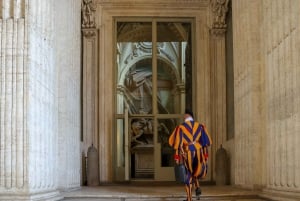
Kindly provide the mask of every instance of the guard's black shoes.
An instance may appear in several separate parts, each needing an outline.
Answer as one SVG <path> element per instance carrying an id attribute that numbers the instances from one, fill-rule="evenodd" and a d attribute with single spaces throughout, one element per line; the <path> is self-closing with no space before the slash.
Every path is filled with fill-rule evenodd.
<path id="1" fill-rule="evenodd" d="M 201 190 L 199 187 L 195 189 L 196 196 L 197 200 L 200 200 Z"/>
<path id="2" fill-rule="evenodd" d="M 201 189 L 200 188 L 196 188 L 195 192 L 196 194 L 196 196 L 200 196 L 201 194 Z"/>

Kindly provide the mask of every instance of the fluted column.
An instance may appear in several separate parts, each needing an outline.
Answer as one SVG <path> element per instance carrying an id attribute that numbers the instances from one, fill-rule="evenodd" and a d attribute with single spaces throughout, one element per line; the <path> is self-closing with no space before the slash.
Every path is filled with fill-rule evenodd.
<path id="1" fill-rule="evenodd" d="M 98 61 L 97 63 L 98 57 L 98 32 L 96 28 L 82 28 L 83 46 L 83 106 L 83 151 L 87 152 L 88 147 L 92 145 L 93 143 L 96 148 L 98 145 L 98 122 L 97 124 L 98 118 L 97 105 L 98 95 L 97 91 L 98 89 Z"/>
<path id="2" fill-rule="evenodd" d="M 245 186 L 258 186 L 263 189 L 263 196 L 283 200 L 299 198 L 300 189 L 299 184 L 299 128 L 300 116 L 299 105 L 300 83 L 298 78 L 300 75 L 298 54 L 300 49 L 299 24 L 299 0 L 277 1 L 270 0 L 262 1 L 233 1 L 234 37 L 234 46 L 235 102 L 236 131 L 235 139 L 236 161 L 235 165 L 236 183 Z"/>
<path id="3" fill-rule="evenodd" d="M 75 124 L 63 124 L 68 127 L 62 132 L 78 136 L 71 136 L 66 140 L 70 146 L 69 151 L 73 157 L 68 157 L 70 166 L 64 179 L 68 181 L 73 174 L 73 186 L 79 183 L 80 154 L 79 149 L 80 113 L 79 109 L 80 73 L 79 64 L 80 42 L 80 28 L 77 33 L 78 39 L 75 43 L 73 39 L 67 45 L 63 47 L 65 52 L 70 52 L 63 58 L 64 62 L 73 56 L 77 58 L 61 68 L 77 63 L 77 71 L 73 71 L 78 79 L 66 83 L 69 92 L 74 93 L 68 96 L 74 101 L 78 95 L 78 102 L 74 104 L 76 109 L 69 110 L 63 115 L 58 115 L 58 103 L 62 96 L 58 97 L 58 75 L 60 66 L 56 60 L 56 45 L 54 35 L 56 23 L 62 23 L 62 21 L 54 21 L 56 12 L 56 6 L 63 6 L 66 10 L 70 4 L 56 4 L 52 1 L 34 0 L 6 0 L 0 2 L 1 7 L 0 18 L 0 49 L 1 53 L 0 62 L 0 168 L 0 200 L 56 200 L 61 198 L 58 188 L 59 155 L 67 155 L 68 152 L 58 152 L 58 142 L 61 136 L 58 132 L 59 121 L 73 117 Z M 80 2 L 76 1 L 78 20 L 71 24 L 79 23 L 80 15 Z M 74 18 L 75 10 L 71 10 L 70 15 L 64 21 Z M 77 44 L 73 51 L 69 51 L 73 44 Z M 71 34 L 74 27 L 69 27 Z M 77 154 L 73 149 L 79 150 Z"/>
<path id="4" fill-rule="evenodd" d="M 26 86 L 27 94 L 27 109 L 26 120 L 28 139 L 28 175 L 29 173 L 28 183 L 30 191 L 34 193 L 50 191 L 58 193 L 56 190 L 57 181 L 55 176 L 56 164 L 57 117 L 56 109 L 57 110 L 56 100 L 57 96 L 56 88 L 57 86 L 55 77 L 57 70 L 54 66 L 53 41 L 52 35 L 53 31 L 52 17 L 53 15 L 53 4 L 39 0 L 28 1 L 28 13 L 31 14 L 27 16 L 28 25 L 27 29 L 29 39 L 27 71 L 27 81 Z M 44 15 L 49 17 L 40 17 Z M 50 179 L 45 180 L 47 177 Z"/>
<path id="5" fill-rule="evenodd" d="M 26 129 L 26 123 L 24 123 L 26 98 L 25 92 L 26 70 L 26 56 L 27 52 L 26 39 L 25 20 L 24 16 L 25 10 L 25 1 L 13 1 L 11 0 L 2 2 L 0 21 L 0 49 L 1 53 L 0 60 L 0 192 L 4 189 L 11 190 L 16 189 L 20 190 L 24 189 L 27 178 L 26 168 L 27 158 Z"/>
<path id="6" fill-rule="evenodd" d="M 265 75 L 261 51 L 261 44 L 260 31 L 259 27 L 262 20 L 261 10 L 262 6 L 260 1 L 232 1 L 233 24 L 234 74 L 234 84 L 235 124 L 235 161 L 234 165 L 235 171 L 235 184 L 247 187 L 252 187 L 254 188 L 263 186 L 264 165 L 265 157 L 264 153 L 265 131 L 265 96 L 264 75 Z"/>
<path id="7" fill-rule="evenodd" d="M 287 191 L 292 195 L 300 192 L 300 175 L 299 171 L 300 165 L 299 150 L 300 136 L 299 138 L 300 124 L 300 83 L 299 79 L 300 75 L 300 61 L 298 56 L 300 48 L 300 28 L 298 19 L 300 2 L 297 0 L 277 1 L 267 0 L 264 3 L 263 15 L 264 13 L 264 20 L 263 24 L 265 28 L 263 35 L 265 40 L 264 47 L 264 55 L 266 63 L 266 68 L 267 74 L 266 78 L 267 100 L 267 141 L 266 152 L 267 156 L 266 165 L 266 169 L 268 169 L 266 181 L 267 188 L 267 192 L 271 191 L 270 196 L 277 190 L 282 191 Z"/>
<path id="8" fill-rule="evenodd" d="M 59 197 L 59 193 L 56 190 L 55 170 L 56 146 L 56 139 L 54 134 L 56 126 L 56 99 L 55 72 L 55 68 L 52 68 L 52 59 L 46 60 L 44 58 L 52 58 L 51 49 L 52 42 L 51 33 L 51 24 L 47 23 L 46 18 L 38 18 L 38 11 L 47 16 L 51 16 L 50 3 L 43 4 L 38 1 L 10 0 L 8 1 L 2 1 L 2 14 L 0 22 L 1 29 L 1 63 L 0 72 L 1 81 L 0 94 L 1 98 L 0 105 L 1 109 L 0 120 L 0 144 L 0 189 L 1 195 L 0 200 L 16 200 L 21 199 L 30 200 L 34 197 L 40 199 Z M 28 13 L 33 15 L 24 15 Z"/>
<path id="9" fill-rule="evenodd" d="M 99 95 L 99 88 L 100 73 L 99 60 L 99 39 L 100 35 L 99 28 L 100 26 L 96 24 L 96 17 L 95 19 L 96 9 L 97 5 L 95 0 L 90 1 L 82 1 L 82 8 L 81 6 L 82 16 L 81 26 L 82 28 L 82 46 L 83 58 L 82 62 L 83 88 L 83 92 L 82 96 L 83 106 L 82 110 L 83 112 L 83 122 L 83 134 L 82 151 L 87 153 L 88 148 L 93 144 L 99 151 L 99 157 L 103 159 L 106 157 L 100 157 L 105 153 L 101 151 L 107 146 L 100 146 L 99 142 L 100 140 L 102 144 L 106 144 L 103 139 L 100 139 L 99 133 L 99 129 L 101 126 L 99 122 L 100 117 L 105 120 L 106 116 L 106 112 L 102 109 L 99 109 L 101 104 L 100 105 L 99 98 L 101 97 L 106 100 L 106 95 Z M 105 161 L 100 160 L 100 169 L 105 167 L 101 163 Z M 103 84 L 102 87 L 110 86 L 105 84 Z M 103 81 L 107 81 L 107 78 L 104 78 Z M 100 177 L 104 175 L 100 173 Z"/>
<path id="10" fill-rule="evenodd" d="M 212 87 L 210 99 L 211 99 L 212 123 L 212 128 L 211 132 L 214 136 L 214 146 L 216 150 L 226 139 L 226 131 L 227 133 L 226 124 L 226 74 L 225 51 L 225 29 L 213 28 L 211 31 L 210 49 L 211 51 L 211 87 Z"/>
<path id="11" fill-rule="evenodd" d="M 81 46 L 80 14 L 81 6 L 81 0 L 65 0 L 63 1 L 55 1 L 55 14 L 54 18 L 55 30 L 55 65 L 57 69 L 58 89 L 58 161 L 58 188 L 61 190 L 68 190 L 80 187 L 80 173 L 81 169 L 80 165 L 81 157 L 80 151 L 81 125 L 81 54 L 80 50 Z"/>
<path id="12" fill-rule="evenodd" d="M 213 155 L 212 159 L 214 162 L 214 154 L 221 144 L 226 142 L 227 131 L 226 124 L 227 126 L 226 117 L 226 75 L 225 40 L 225 35 L 227 26 L 225 21 L 228 8 L 228 1 L 215 1 L 211 1 L 211 6 L 213 17 L 212 26 L 210 30 L 210 67 L 210 96 L 211 126 L 210 133 L 212 134 L 213 142 L 212 149 L 213 147 Z M 213 162 L 213 170 L 215 164 Z"/>

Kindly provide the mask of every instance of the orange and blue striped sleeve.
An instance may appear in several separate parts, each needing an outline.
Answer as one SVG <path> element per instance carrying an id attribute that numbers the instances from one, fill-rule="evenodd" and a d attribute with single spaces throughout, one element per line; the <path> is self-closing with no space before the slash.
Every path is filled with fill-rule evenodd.
<path id="1" fill-rule="evenodd" d="M 213 143 L 212 142 L 211 138 L 205 126 L 203 124 L 201 125 L 202 127 L 202 131 L 200 139 L 200 142 L 203 147 L 209 146 Z"/>
<path id="2" fill-rule="evenodd" d="M 180 130 L 179 126 L 177 126 L 172 133 L 169 138 L 169 144 L 172 148 L 173 147 L 174 150 L 176 150 L 176 154 L 178 154 L 178 150 L 180 146 L 181 142 Z"/>

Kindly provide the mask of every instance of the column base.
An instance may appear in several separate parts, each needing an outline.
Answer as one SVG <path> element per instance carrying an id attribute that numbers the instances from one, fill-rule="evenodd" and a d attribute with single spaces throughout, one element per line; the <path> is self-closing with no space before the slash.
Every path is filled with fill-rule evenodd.
<path id="1" fill-rule="evenodd" d="M 39 193 L 28 195 L 24 194 L 22 195 L 15 193 L 17 194 L 9 194 L 5 195 L 5 194 L 0 196 L 0 201 L 58 201 L 63 199 L 63 197 L 60 193 L 59 191 L 52 191 L 50 192 Z"/>
<path id="2" fill-rule="evenodd" d="M 261 195 L 260 196 L 260 197 L 276 201 L 296 201 L 300 200 L 300 192 L 290 191 L 285 191 L 270 189 L 265 189 L 267 190 L 263 190 Z"/>

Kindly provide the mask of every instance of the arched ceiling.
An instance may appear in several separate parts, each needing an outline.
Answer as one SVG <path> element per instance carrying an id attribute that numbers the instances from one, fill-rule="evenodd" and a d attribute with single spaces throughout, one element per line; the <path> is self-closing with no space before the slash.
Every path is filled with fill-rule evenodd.
<path id="1" fill-rule="evenodd" d="M 151 42 L 152 40 L 152 23 L 150 22 L 118 22 L 117 35 L 117 41 L 120 42 Z M 188 40 L 188 36 L 189 30 L 190 24 L 188 24 L 189 26 L 185 26 L 185 23 L 162 22 L 157 24 L 157 42 L 171 42 L 178 41 L 176 42 L 186 41 Z"/>

